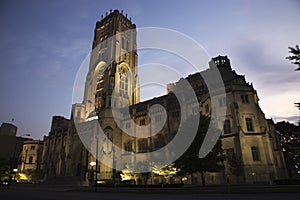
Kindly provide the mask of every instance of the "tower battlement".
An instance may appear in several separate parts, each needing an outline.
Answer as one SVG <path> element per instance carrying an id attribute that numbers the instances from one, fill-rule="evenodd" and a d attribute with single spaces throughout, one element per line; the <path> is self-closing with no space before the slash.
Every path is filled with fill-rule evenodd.
<path id="1" fill-rule="evenodd" d="M 219 56 L 212 58 L 212 62 L 216 65 L 214 66 L 221 67 L 229 67 L 230 70 L 231 68 L 230 60 L 227 56 L 223 56 L 219 55 Z M 213 65 L 210 64 L 210 68 L 212 68 Z"/>

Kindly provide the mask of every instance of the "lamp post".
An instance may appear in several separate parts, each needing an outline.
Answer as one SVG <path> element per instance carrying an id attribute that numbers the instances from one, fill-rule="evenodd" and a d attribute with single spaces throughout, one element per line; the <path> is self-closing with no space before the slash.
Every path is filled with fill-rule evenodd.
<path id="1" fill-rule="evenodd" d="M 95 178 L 95 192 L 97 192 L 97 185 L 98 181 L 97 183 L 98 179 L 98 139 L 99 141 L 97 134 L 96 136 L 96 163 Z"/>
<path id="2" fill-rule="evenodd" d="M 94 169 L 93 168 L 96 164 L 96 162 L 92 161 L 88 164 L 91 166 L 92 178 L 94 177 L 94 171 L 93 173 Z"/>
<path id="3" fill-rule="evenodd" d="M 112 146 L 112 160 L 113 164 L 112 162 L 113 168 L 113 170 L 112 168 L 113 172 L 113 179 L 114 189 L 116 186 L 116 176 L 115 161 L 115 150 L 113 140 L 113 136 L 111 139 L 112 141 L 111 141 L 113 145 Z"/>
<path id="4" fill-rule="evenodd" d="M 95 185 L 94 183 L 95 188 L 95 192 L 97 192 L 98 176 L 98 170 L 99 166 L 98 168 L 99 162 L 98 164 L 98 159 L 99 155 L 98 157 L 99 149 L 98 151 L 99 145 L 99 132 L 97 127 L 96 136 L 95 134 L 96 140 L 96 161 L 95 165 L 96 163 L 95 178 Z M 90 113 L 92 120 L 95 119 L 99 120 L 98 119 L 98 112 L 96 104 L 90 100 L 87 100 L 87 102 L 93 105 L 94 105 L 95 109 L 94 111 Z"/>

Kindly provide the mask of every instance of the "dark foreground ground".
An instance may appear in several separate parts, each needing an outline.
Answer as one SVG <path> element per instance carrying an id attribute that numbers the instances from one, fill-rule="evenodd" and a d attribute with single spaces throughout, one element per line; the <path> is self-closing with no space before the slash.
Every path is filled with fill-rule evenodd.
<path id="1" fill-rule="evenodd" d="M 92 200 L 96 199 L 107 200 L 121 199 L 126 200 L 128 199 L 133 200 L 158 200 L 169 199 L 173 200 L 186 199 L 192 199 L 213 200 L 217 199 L 224 200 L 268 200 L 289 200 L 300 199 L 300 186 L 233 186 L 229 187 L 225 186 L 200 188 L 202 187 L 177 188 L 151 189 L 115 188 L 117 189 L 109 188 L 98 188 L 96 193 L 93 188 L 75 187 L 62 187 L 30 186 L 12 186 L 9 188 L 0 187 L 0 200 L 12 200 L 16 199 L 21 200 L 85 200 Z"/>

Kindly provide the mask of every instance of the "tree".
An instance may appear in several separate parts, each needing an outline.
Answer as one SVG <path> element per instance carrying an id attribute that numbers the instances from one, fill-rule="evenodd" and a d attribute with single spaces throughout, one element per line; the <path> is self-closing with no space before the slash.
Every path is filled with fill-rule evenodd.
<path id="1" fill-rule="evenodd" d="M 152 173 L 163 177 L 164 179 L 164 180 L 170 177 L 172 177 L 176 175 L 180 170 L 181 169 L 178 169 L 175 165 L 175 163 L 171 163 L 173 164 L 170 164 L 166 166 L 161 168 L 156 166 L 157 165 L 153 165 L 152 168 Z"/>
<path id="2" fill-rule="evenodd" d="M 128 165 L 126 165 L 126 166 L 123 170 L 122 169 L 120 174 L 121 178 L 121 181 L 129 181 L 134 180 L 135 184 L 137 184 L 137 180 L 142 176 L 138 173 L 134 173 L 132 167 Z"/>
<path id="3" fill-rule="evenodd" d="M 289 53 L 294 54 L 287 57 L 285 58 L 291 61 L 293 62 L 291 63 L 298 65 L 298 68 L 295 70 L 300 71 L 300 50 L 298 45 L 297 44 L 295 48 L 293 47 L 288 47 L 289 51 Z"/>
<path id="4" fill-rule="evenodd" d="M 224 169 L 223 162 L 225 158 L 222 148 L 222 144 L 220 138 L 210 153 L 204 158 L 200 159 L 198 155 L 202 144 L 208 129 L 210 122 L 210 118 L 203 115 L 201 115 L 197 133 L 195 138 L 190 146 L 182 156 L 178 159 L 175 162 L 176 167 L 180 169 L 180 175 L 188 174 L 192 174 L 196 172 L 200 172 L 202 181 L 202 185 L 204 186 L 206 185 L 205 180 L 205 172 L 217 172 Z M 191 120 L 187 120 L 184 122 L 187 127 L 189 122 Z"/>
<path id="5" fill-rule="evenodd" d="M 281 144 L 283 152 L 288 169 L 289 175 L 293 176 L 298 173 L 298 171 L 300 168 L 300 127 L 295 125 L 288 122 L 282 121 L 283 122 L 278 122 L 276 125 L 276 129 L 280 135 Z"/>
<path id="6" fill-rule="evenodd" d="M 161 176 L 165 179 L 176 175 L 179 170 L 179 169 L 176 168 L 174 163 L 171 164 L 163 167 L 160 167 L 161 165 L 157 163 L 139 162 L 138 166 L 142 169 L 148 169 L 152 171 L 141 173 L 135 173 L 133 169 L 130 165 L 126 165 L 126 166 L 123 170 L 122 169 L 120 174 L 122 182 L 123 181 L 130 181 L 132 180 L 136 183 L 134 184 L 138 184 L 138 180 L 142 180 L 146 186 L 148 180 L 151 176 L 151 174 Z"/>
<path id="7" fill-rule="evenodd" d="M 0 159 L 0 181 L 9 180 L 10 175 L 11 177 L 11 172 L 9 164 L 9 161 L 7 159 L 1 158 Z"/>

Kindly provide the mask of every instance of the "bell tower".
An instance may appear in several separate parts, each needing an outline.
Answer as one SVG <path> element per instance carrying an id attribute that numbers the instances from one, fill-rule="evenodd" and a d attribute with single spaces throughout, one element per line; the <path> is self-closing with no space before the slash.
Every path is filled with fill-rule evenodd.
<path id="1" fill-rule="evenodd" d="M 139 88 L 139 84 L 137 64 L 138 61 L 136 37 L 136 25 L 131 22 L 131 17 L 129 20 L 123 13 L 123 11 L 114 10 L 112 13 L 112 11 L 104 17 L 102 16 L 100 21 L 97 22 L 94 32 L 94 37 L 92 45 L 92 54 L 91 52 L 89 71 L 86 80 L 84 101 L 86 112 L 86 118 L 90 117 L 96 106 L 96 110 L 100 118 L 109 116 L 111 114 L 104 110 L 108 109 L 109 110 L 112 104 L 121 104 L 125 100 L 129 101 L 129 106 L 139 102 L 140 97 Z M 117 94 L 117 101 L 113 102 L 111 100 L 114 89 Z M 115 106 L 122 107 L 122 105 L 113 105 Z"/>

